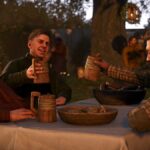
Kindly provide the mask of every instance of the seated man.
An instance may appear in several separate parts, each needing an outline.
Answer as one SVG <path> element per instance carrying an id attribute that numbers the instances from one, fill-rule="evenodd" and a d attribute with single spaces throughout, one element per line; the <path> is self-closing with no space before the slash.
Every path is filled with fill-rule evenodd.
<path id="1" fill-rule="evenodd" d="M 133 71 L 126 69 L 125 69 L 111 65 L 105 61 L 100 58 L 98 59 L 100 60 L 95 61 L 95 64 L 99 65 L 102 69 L 104 69 L 106 74 L 110 77 L 117 79 L 123 80 L 128 82 L 133 83 L 137 85 L 141 85 L 148 88 L 150 87 L 150 39 L 148 39 L 147 42 L 147 48 L 146 46 L 147 52 L 147 59 L 146 57 L 147 62 L 142 66 L 141 66 Z M 140 131 L 150 131 L 150 104 L 149 98 L 146 102 L 142 103 L 139 107 L 134 109 L 131 112 L 130 111 L 128 116 L 129 120 L 129 124 L 131 127 Z"/>
<path id="2" fill-rule="evenodd" d="M 30 101 L 30 96 L 32 91 L 37 91 L 41 93 L 42 94 L 54 94 L 56 97 L 56 105 L 62 105 L 69 101 L 71 98 L 71 88 L 59 77 L 56 74 L 53 70 L 53 68 L 50 63 L 51 62 L 47 62 L 48 64 L 48 74 L 50 81 L 47 83 L 43 83 L 38 84 L 34 82 L 34 79 L 36 79 L 38 75 L 42 74 L 44 71 L 42 64 L 37 62 L 33 68 L 32 61 L 32 59 L 35 58 L 39 58 L 39 59 L 44 61 L 45 56 L 48 52 L 51 46 L 52 42 L 51 36 L 50 36 L 49 32 L 41 29 L 36 29 L 29 35 L 28 42 L 29 53 L 28 53 L 23 57 L 18 58 L 9 62 L 2 72 L 1 77 L 2 80 L 15 91 L 16 94 L 23 98 L 25 102 L 29 109 Z"/>

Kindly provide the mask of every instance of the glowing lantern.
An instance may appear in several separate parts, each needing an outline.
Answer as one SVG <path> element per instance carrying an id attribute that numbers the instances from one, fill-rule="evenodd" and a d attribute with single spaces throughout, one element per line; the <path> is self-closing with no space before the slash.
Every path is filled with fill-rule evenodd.
<path id="1" fill-rule="evenodd" d="M 128 3 L 127 5 L 126 16 L 126 20 L 131 24 L 139 23 L 141 16 L 141 12 L 137 6 L 137 5 L 132 3 Z"/>

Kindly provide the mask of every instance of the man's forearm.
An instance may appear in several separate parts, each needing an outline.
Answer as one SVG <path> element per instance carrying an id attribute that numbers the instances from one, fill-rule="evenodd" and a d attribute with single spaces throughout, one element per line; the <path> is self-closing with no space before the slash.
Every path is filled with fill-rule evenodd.
<path id="1" fill-rule="evenodd" d="M 134 72 L 127 69 L 125 69 L 118 67 L 110 65 L 107 70 L 107 75 L 110 77 L 125 81 L 136 84 L 139 84 L 139 81 L 135 73 Z"/>
<path id="2" fill-rule="evenodd" d="M 13 87 L 19 86 L 27 82 L 31 82 L 31 80 L 27 78 L 26 74 L 26 70 L 23 71 L 14 73 L 11 73 L 7 75 L 4 74 L 1 78 L 3 80 L 9 85 Z"/>

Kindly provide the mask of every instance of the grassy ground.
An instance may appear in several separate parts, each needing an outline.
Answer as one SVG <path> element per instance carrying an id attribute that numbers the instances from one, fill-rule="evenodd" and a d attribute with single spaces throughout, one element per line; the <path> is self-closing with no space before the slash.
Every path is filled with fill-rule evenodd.
<path id="1" fill-rule="evenodd" d="M 75 101 L 84 99 L 88 98 L 93 97 L 92 89 L 97 86 L 98 86 L 98 83 L 90 81 L 83 79 L 78 79 L 74 77 L 72 77 L 68 79 L 68 84 L 71 86 L 72 90 L 72 101 Z"/>
<path id="2" fill-rule="evenodd" d="M 93 94 L 93 90 L 95 87 L 99 87 L 100 84 L 102 80 L 96 81 L 91 81 L 84 79 L 79 79 L 75 76 L 69 76 L 71 77 L 67 77 L 66 80 L 68 84 L 72 89 L 72 101 L 76 101 L 88 98 L 94 97 Z M 104 78 L 103 80 L 105 80 Z"/>

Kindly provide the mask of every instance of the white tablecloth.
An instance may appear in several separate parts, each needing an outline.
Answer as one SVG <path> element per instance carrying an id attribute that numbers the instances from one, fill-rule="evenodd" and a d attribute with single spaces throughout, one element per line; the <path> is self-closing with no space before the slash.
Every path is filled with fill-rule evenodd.
<path id="1" fill-rule="evenodd" d="M 142 134 L 138 134 L 134 132 L 128 127 L 127 118 L 127 112 L 134 107 L 130 106 L 110 106 L 117 108 L 119 112 L 115 120 L 109 124 L 104 125 L 90 126 L 83 126 L 73 125 L 65 123 L 58 118 L 57 122 L 53 123 L 41 123 L 34 120 L 26 120 L 14 123 L 2 123 L 0 126 L 0 150 L 25 150 L 29 149 L 34 150 L 129 150 L 150 150 L 150 134 Z M 79 101 L 79 102 L 71 104 L 72 105 L 76 104 L 83 105 L 96 105 L 98 104 L 95 99 L 91 98 L 91 99 Z M 137 148 L 135 142 L 139 142 Z M 144 143 L 145 149 L 141 148 Z M 142 139 L 142 141 L 139 140 Z"/>

